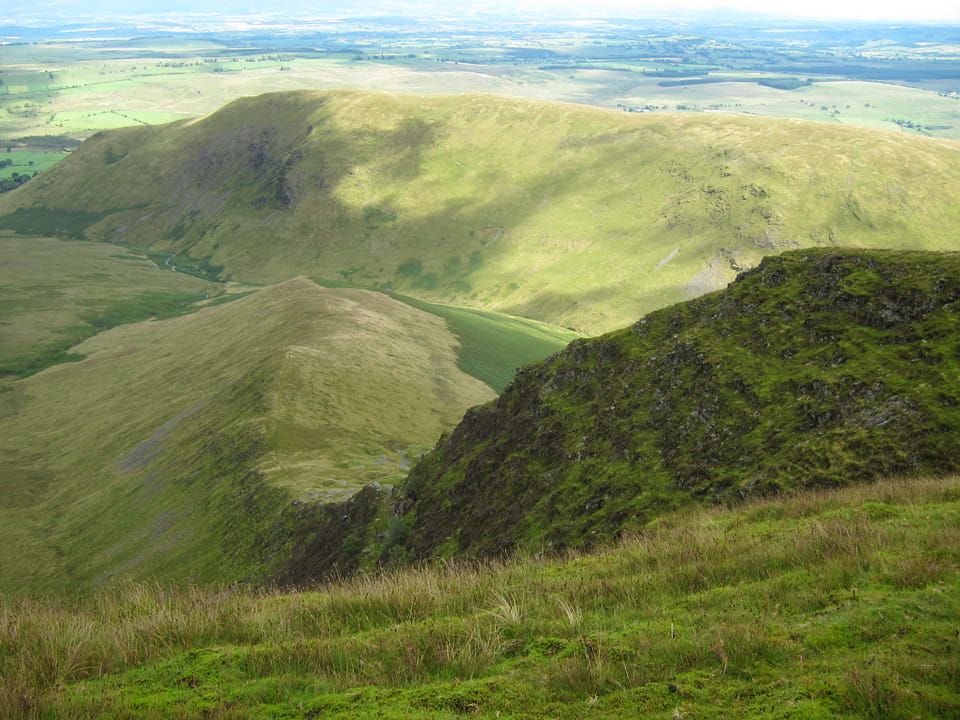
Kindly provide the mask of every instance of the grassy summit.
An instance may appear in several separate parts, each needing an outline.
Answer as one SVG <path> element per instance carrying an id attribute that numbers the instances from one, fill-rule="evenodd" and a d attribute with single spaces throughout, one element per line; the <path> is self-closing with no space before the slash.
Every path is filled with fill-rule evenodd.
<path id="1" fill-rule="evenodd" d="M 950 250 L 960 218 L 960 148 L 954 142 L 818 123 L 714 114 L 645 116 L 580 106 L 476 95 L 407 96 L 348 91 L 301 92 L 244 98 L 203 119 L 98 133 L 56 168 L 0 200 L 0 226 L 21 232 L 78 235 L 100 240 L 123 240 L 192 257 L 223 277 L 273 283 L 301 273 L 366 286 L 390 287 L 426 299 L 499 310 L 596 333 L 625 325 L 648 311 L 720 287 L 765 255 L 794 247 L 837 245 Z"/>

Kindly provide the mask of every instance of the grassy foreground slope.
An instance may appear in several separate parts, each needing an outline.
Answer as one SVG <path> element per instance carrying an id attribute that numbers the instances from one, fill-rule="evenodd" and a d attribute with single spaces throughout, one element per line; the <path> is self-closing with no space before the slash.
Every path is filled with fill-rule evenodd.
<path id="1" fill-rule="evenodd" d="M 827 124 L 715 114 L 638 115 L 581 106 L 486 96 L 401 96 L 353 91 L 303 92 L 246 97 L 203 119 L 98 133 L 52 170 L 0 200 L 0 226 L 22 233 L 59 233 L 145 244 L 190 256 L 234 279 L 274 282 L 302 273 L 364 285 L 388 286 L 422 298 L 498 310 L 594 332 L 617 328 L 658 307 L 718 288 L 764 255 L 795 247 L 830 245 L 950 249 L 960 220 L 960 145 L 949 141 Z"/>
<path id="2" fill-rule="evenodd" d="M 835 486 L 884 476 L 958 472 L 960 462 L 960 253 L 807 249 L 768 258 L 724 290 L 652 313 L 632 326 L 598 338 L 576 341 L 544 362 L 524 368 L 497 400 L 476 408 L 411 471 L 395 504 L 397 530 L 380 546 L 385 559 L 499 554 L 519 546 L 532 551 L 591 545 L 647 523 L 666 510 L 694 501 L 737 502 L 747 497 L 803 487 Z"/>
<path id="3" fill-rule="evenodd" d="M 661 720 L 691 718 L 891 720 L 956 717 L 960 709 L 960 482 L 955 475 L 804 493 L 729 509 L 698 510 L 668 515 L 640 534 L 594 555 L 473 567 L 455 564 L 370 577 L 298 594 L 175 591 L 159 586 L 130 585 L 76 601 L 0 600 L 0 714 L 7 718 L 232 718 L 452 719 L 466 717 L 512 720 L 539 718 Z"/>
<path id="4" fill-rule="evenodd" d="M 442 319 L 373 291 L 322 288 L 304 279 L 296 279 L 178 318 L 124 325 L 101 333 L 74 348 L 86 359 L 56 366 L 8 385 L 0 397 L 0 542 L 9 549 L 0 559 L 0 590 L 11 593 L 89 587 L 124 576 L 205 582 L 243 578 L 283 558 L 286 532 L 306 510 L 290 501 L 343 498 L 369 481 L 393 482 L 404 475 L 413 456 L 459 419 L 465 408 L 494 395 L 489 386 L 457 369 L 459 344 Z"/>

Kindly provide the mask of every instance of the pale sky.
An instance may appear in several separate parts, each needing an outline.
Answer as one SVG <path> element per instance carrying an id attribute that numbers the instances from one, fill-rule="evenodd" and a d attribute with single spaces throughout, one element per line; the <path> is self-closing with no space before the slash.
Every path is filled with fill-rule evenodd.
<path id="1" fill-rule="evenodd" d="M 622 17 L 671 16 L 681 11 L 736 10 L 762 14 L 827 19 L 841 18 L 866 20 L 943 22 L 960 25 L 960 0 L 544 0 L 276 0 L 267 4 L 254 0 L 165 0 L 161 3 L 151 0 L 4 0 L 8 21 L 15 21 L 19 15 L 30 16 L 44 15 L 94 18 L 105 13 L 129 16 L 174 13 L 263 14 L 275 17 L 284 13 L 346 16 L 379 13 L 410 15 L 438 13 L 451 16 L 483 8 L 521 15 L 526 11 L 538 15 L 558 14 L 567 16 L 598 17 L 617 15 Z"/>

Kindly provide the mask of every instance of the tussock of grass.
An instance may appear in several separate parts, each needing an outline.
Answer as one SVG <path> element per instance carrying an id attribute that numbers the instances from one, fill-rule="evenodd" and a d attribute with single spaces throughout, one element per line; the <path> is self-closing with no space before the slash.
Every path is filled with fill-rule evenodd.
<path id="1" fill-rule="evenodd" d="M 544 561 L 520 560 L 483 565 L 451 563 L 376 576 L 361 576 L 303 593 L 189 590 L 130 584 L 77 600 L 0 599 L 0 713 L 5 717 L 97 717 L 352 718 L 477 717 L 654 718 L 699 717 L 909 718 L 953 716 L 960 707 L 960 652 L 956 624 L 960 606 L 960 477 L 881 482 L 758 502 L 733 510 L 698 510 L 665 517 L 653 527 L 600 553 Z"/>

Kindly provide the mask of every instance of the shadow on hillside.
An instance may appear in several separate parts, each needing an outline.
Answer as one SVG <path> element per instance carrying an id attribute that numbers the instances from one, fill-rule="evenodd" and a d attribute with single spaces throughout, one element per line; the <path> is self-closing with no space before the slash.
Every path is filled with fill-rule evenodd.
<path id="1" fill-rule="evenodd" d="M 238 100 L 203 120 L 143 131 L 99 133 L 60 166 L 94 174 L 110 166 L 92 205 L 90 191 L 65 201 L 54 182 L 38 187 L 31 199 L 35 206 L 102 207 L 106 196 L 111 209 L 86 226 L 87 234 L 102 239 L 171 246 L 176 252 L 227 264 L 226 277 L 282 272 L 294 264 L 309 272 L 365 286 L 388 287 L 430 298 L 469 303 L 510 298 L 510 281 L 520 272 L 542 277 L 546 290 L 527 303 L 506 308 L 566 308 L 623 296 L 627 285 L 566 291 L 578 281 L 550 277 L 549 258 L 574 255 L 589 265 L 592 253 L 627 253 L 654 228 L 640 224 L 662 215 L 673 198 L 686 198 L 667 243 L 673 248 L 679 235 L 724 225 L 722 202 L 733 201 L 741 181 L 726 171 L 722 154 L 705 155 L 679 172 L 669 159 L 685 139 L 642 124 L 605 124 L 577 108 L 555 108 L 503 98 L 466 98 L 460 103 L 435 103 L 425 110 L 402 98 L 354 93 L 304 93 L 279 93 Z M 483 289 L 476 286 L 477 271 L 502 264 L 503 274 L 486 273 Z M 704 208 L 697 199 L 708 184 L 717 208 Z M 663 284 L 647 305 L 631 300 L 636 307 L 658 306 Z M 151 168 L 152 183 L 143 183 L 144 168 Z M 521 256 L 532 258 L 529 270 L 519 265 Z"/>

